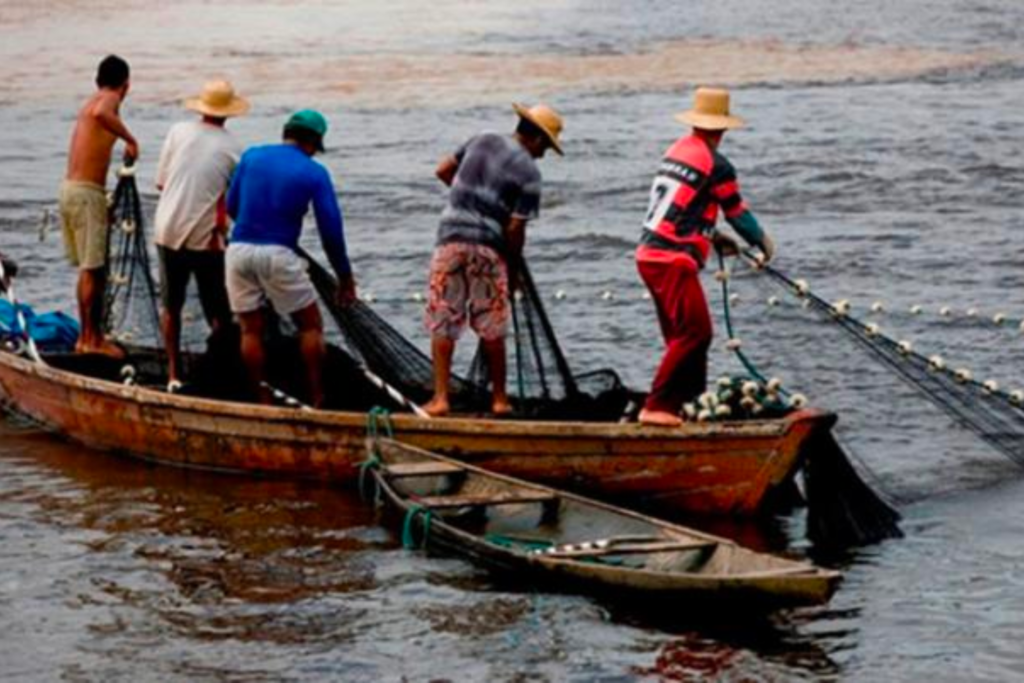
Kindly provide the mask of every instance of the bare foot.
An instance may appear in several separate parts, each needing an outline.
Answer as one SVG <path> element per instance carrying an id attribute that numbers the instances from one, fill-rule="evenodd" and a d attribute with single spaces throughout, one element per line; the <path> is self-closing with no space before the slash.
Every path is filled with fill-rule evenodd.
<path id="1" fill-rule="evenodd" d="M 441 417 L 447 415 L 450 411 L 450 406 L 448 401 L 444 399 L 435 398 L 422 407 L 424 411 L 433 417 Z"/>
<path id="2" fill-rule="evenodd" d="M 87 345 L 80 340 L 76 345 L 75 349 L 76 353 L 83 354 L 97 354 L 107 356 L 115 359 L 122 360 L 126 358 L 127 354 L 124 348 L 109 340 L 104 339 L 97 345 Z"/>
<path id="3" fill-rule="evenodd" d="M 513 411 L 512 405 L 506 400 L 501 400 L 492 402 L 492 413 L 497 417 L 509 416 Z"/>
<path id="4" fill-rule="evenodd" d="M 641 424 L 654 426 L 669 427 L 678 427 L 683 424 L 683 420 L 678 416 L 668 412 L 644 409 L 639 412 L 638 420 Z"/>

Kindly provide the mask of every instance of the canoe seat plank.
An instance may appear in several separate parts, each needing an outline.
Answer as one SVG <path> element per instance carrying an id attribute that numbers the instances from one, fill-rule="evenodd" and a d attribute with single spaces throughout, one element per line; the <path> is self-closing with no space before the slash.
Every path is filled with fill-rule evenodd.
<path id="1" fill-rule="evenodd" d="M 715 547 L 717 543 L 709 541 L 668 541 L 657 543 L 629 544 L 628 543 L 618 544 L 600 548 L 575 548 L 542 553 L 542 556 L 553 558 L 577 558 L 632 554 L 646 554 L 666 552 L 677 552 L 703 550 Z"/>
<path id="2" fill-rule="evenodd" d="M 439 476 L 465 474 L 465 469 L 456 465 L 439 462 L 414 462 L 410 463 L 399 463 L 386 465 L 385 475 L 392 478 L 405 478 Z"/>
<path id="3" fill-rule="evenodd" d="M 515 493 L 501 493 L 485 495 L 468 495 L 430 496 L 417 498 L 416 503 L 430 509 L 438 509 L 468 507 L 482 507 L 517 504 L 537 504 L 552 505 L 558 502 L 558 496 L 542 492 L 535 492 L 525 493 L 517 492 Z"/>

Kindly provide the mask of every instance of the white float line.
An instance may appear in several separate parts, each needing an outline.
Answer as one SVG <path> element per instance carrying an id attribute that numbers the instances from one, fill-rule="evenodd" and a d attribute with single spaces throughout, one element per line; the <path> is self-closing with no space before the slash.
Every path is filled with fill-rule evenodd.
<path id="1" fill-rule="evenodd" d="M 266 382 L 260 382 L 262 387 L 270 391 L 273 397 L 288 406 L 306 411 L 311 411 L 315 409 L 294 397 L 287 394 L 281 390 L 273 386 Z"/>
<path id="2" fill-rule="evenodd" d="M 1003 312 L 984 313 L 975 308 L 960 309 L 948 306 L 927 306 L 920 304 L 896 307 L 877 300 L 868 306 L 860 306 L 846 298 L 833 302 L 833 312 L 838 316 L 855 315 L 863 319 L 869 318 L 936 317 L 951 322 L 969 322 L 980 325 L 986 325 L 1024 333 L 1024 318 L 1009 315 Z M 544 302 L 556 305 L 567 303 L 633 304 L 650 302 L 651 293 L 646 288 L 606 289 L 575 291 L 559 289 L 543 298 Z M 729 294 L 729 303 L 734 306 L 807 307 L 807 299 L 795 303 L 777 295 L 765 297 L 746 296 L 738 292 Z M 420 291 L 403 296 L 379 296 L 367 290 L 359 295 L 359 299 L 365 303 L 396 306 L 427 303 L 427 296 Z M 799 287 L 808 295 L 811 291 L 806 280 L 794 280 L 798 288 L 793 294 L 799 297 Z"/>

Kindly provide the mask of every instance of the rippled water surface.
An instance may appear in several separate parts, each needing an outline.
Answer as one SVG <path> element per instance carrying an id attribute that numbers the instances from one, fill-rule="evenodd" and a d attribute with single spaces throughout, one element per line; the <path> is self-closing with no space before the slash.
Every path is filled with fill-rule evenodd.
<path id="1" fill-rule="evenodd" d="M 55 205 L 71 122 L 101 56 L 117 51 L 133 63 L 133 89 L 123 113 L 142 145 L 141 182 L 149 203 L 158 148 L 169 125 L 185 116 L 176 103 L 210 76 L 227 75 L 254 101 L 253 114 L 230 124 L 247 145 L 273 140 L 290 109 L 315 105 L 332 121 L 325 162 L 338 180 L 357 277 L 387 317 L 422 344 L 418 303 L 443 194 L 431 173 L 437 159 L 479 129 L 511 129 L 510 100 L 549 100 L 566 115 L 565 158 L 546 158 L 543 218 L 530 228 L 528 256 L 570 360 L 580 369 L 613 366 L 634 386 L 649 381 L 660 347 L 650 303 L 643 300 L 630 258 L 656 159 L 679 130 L 670 115 L 686 106 L 693 83 L 712 82 L 734 86 L 734 107 L 751 125 L 726 137 L 724 149 L 739 169 L 746 196 L 779 245 L 778 267 L 805 278 L 826 298 L 849 298 L 863 314 L 873 300 L 887 303 L 882 328 L 1007 386 L 1024 383 L 1019 322 L 1024 313 L 1021 188 L 1024 183 L 1024 7 L 1012 0 L 821 3 L 805 0 L 684 3 L 656 0 L 437 2 L 205 2 L 0 0 L 0 248 L 16 256 L 25 268 L 19 295 L 41 308 L 70 307 L 74 273 L 63 261 L 56 229 L 40 243 L 41 216 Z M 858 552 L 841 565 L 848 578 L 828 608 L 782 613 L 757 624 L 725 615 L 649 613 L 497 582 L 464 563 L 406 552 L 358 498 L 328 488 L 158 469 L 79 448 L 12 420 L 0 423 L 0 675 L 19 680 L 700 680 L 1011 680 L 1023 677 L 1024 487 L 1019 472 L 795 305 L 766 307 L 769 283 L 743 273 L 735 279 L 737 328 L 754 360 L 839 414 L 844 441 L 903 505 L 907 538 Z M 728 531 L 761 546 L 804 551 L 799 517 Z M 713 373 L 736 369 L 718 348 Z M 987 321 L 998 311 L 1015 322 L 1000 328 Z M 714 309 L 721 300 L 707 278 Z"/>

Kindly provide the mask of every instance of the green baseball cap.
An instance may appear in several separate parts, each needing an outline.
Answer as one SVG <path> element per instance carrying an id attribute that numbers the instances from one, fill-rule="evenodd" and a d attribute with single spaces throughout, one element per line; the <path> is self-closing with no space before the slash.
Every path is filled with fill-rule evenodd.
<path id="1" fill-rule="evenodd" d="M 318 151 L 324 152 L 323 138 L 326 134 L 328 127 L 326 118 L 320 113 L 311 109 L 304 109 L 292 114 L 285 125 L 285 129 L 299 128 L 314 133 L 320 138 L 317 145 Z"/>

